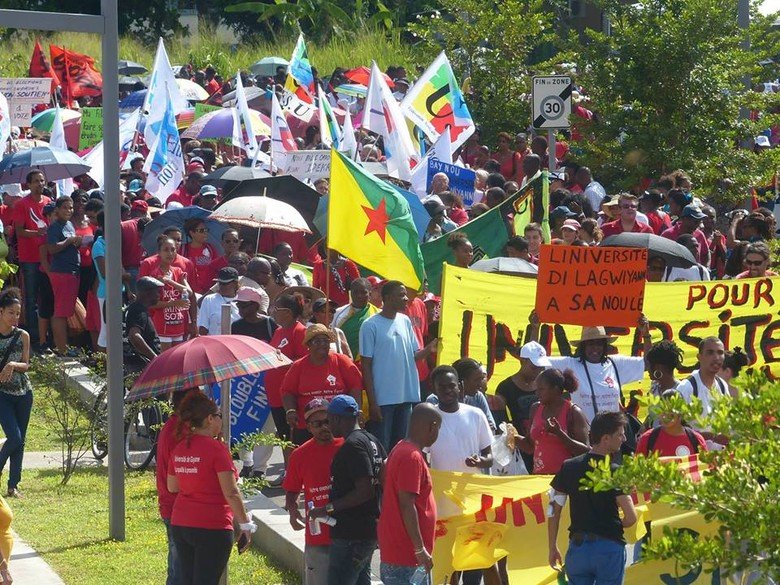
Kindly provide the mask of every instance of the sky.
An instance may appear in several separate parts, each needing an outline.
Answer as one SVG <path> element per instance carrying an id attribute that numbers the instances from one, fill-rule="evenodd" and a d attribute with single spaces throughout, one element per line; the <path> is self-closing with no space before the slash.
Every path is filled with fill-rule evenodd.
<path id="1" fill-rule="evenodd" d="M 763 0 L 760 10 L 763 14 L 771 14 L 776 12 L 780 10 L 780 0 Z"/>

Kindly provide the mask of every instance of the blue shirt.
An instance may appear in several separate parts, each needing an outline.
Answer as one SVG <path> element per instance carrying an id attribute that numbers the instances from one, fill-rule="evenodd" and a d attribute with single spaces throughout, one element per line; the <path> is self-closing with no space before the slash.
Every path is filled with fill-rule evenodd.
<path id="1" fill-rule="evenodd" d="M 68 245 L 58 253 L 52 254 L 50 265 L 51 271 L 57 273 L 64 273 L 75 274 L 79 272 L 80 261 L 79 248 L 73 245 Z M 76 236 L 75 229 L 70 221 L 62 222 L 55 219 L 48 228 L 47 233 L 47 244 L 57 244 L 70 237 Z"/>
<path id="2" fill-rule="evenodd" d="M 100 235 L 94 242 L 92 248 L 92 257 L 97 275 L 98 281 L 97 298 L 101 299 L 105 299 L 106 294 L 105 287 L 105 275 L 101 274 L 96 261 L 98 257 L 106 257 L 105 239 Z"/>
<path id="3" fill-rule="evenodd" d="M 401 313 L 396 314 L 394 319 L 387 318 L 378 313 L 368 318 L 361 326 L 359 336 L 360 355 L 372 359 L 372 367 L 375 401 L 380 406 L 400 404 L 408 402 L 416 403 L 420 401 L 420 389 L 414 354 L 420 349 L 409 317 Z"/>

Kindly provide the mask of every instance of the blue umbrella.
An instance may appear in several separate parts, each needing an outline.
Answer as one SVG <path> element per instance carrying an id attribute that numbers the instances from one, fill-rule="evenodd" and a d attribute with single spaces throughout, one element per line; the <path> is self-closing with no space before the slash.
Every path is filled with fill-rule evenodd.
<path id="1" fill-rule="evenodd" d="M 48 180 L 57 180 L 74 177 L 88 172 L 92 167 L 86 163 L 77 155 L 67 150 L 48 146 L 39 146 L 30 149 L 8 154 L 0 162 L 0 184 L 20 183 L 25 181 L 28 173 L 33 170 L 42 170 Z"/>
<path id="2" fill-rule="evenodd" d="M 146 89 L 130 93 L 120 102 L 119 107 L 120 110 L 127 110 L 131 111 L 143 106 L 147 91 Z"/>
<path id="3" fill-rule="evenodd" d="M 209 230 L 208 242 L 214 246 L 221 254 L 223 250 L 221 240 L 222 234 L 228 226 L 210 217 L 211 211 L 195 206 L 167 210 L 149 223 L 145 228 L 142 240 L 142 245 L 149 254 L 156 254 L 158 249 L 157 244 L 157 238 L 167 227 L 176 227 L 180 229 L 184 237 L 183 243 L 187 243 L 189 240 L 183 228 L 185 222 L 190 219 L 196 218 L 204 220 L 205 225 Z"/>

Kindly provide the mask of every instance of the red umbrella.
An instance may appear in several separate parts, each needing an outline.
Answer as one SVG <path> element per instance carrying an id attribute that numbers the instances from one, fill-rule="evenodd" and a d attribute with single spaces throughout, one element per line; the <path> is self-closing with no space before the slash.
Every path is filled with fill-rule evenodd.
<path id="1" fill-rule="evenodd" d="M 356 68 L 355 68 L 348 71 L 344 74 L 346 78 L 355 83 L 368 87 L 369 82 L 371 75 L 371 69 L 365 66 L 361 66 Z M 394 83 L 386 74 L 382 74 L 389 87 L 394 89 Z"/>
<path id="2" fill-rule="evenodd" d="M 201 336 L 166 350 L 149 363 L 136 381 L 127 399 L 134 400 L 166 394 L 172 391 L 217 383 L 240 376 L 254 374 L 293 363 L 275 348 L 254 338 L 240 335 L 217 335 L 215 336 Z"/>

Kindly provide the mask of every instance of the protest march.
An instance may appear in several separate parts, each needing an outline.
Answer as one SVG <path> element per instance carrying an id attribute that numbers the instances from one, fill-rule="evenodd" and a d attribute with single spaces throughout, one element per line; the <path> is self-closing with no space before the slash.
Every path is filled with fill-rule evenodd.
<path id="1" fill-rule="evenodd" d="M 279 498 L 278 512 L 304 540 L 298 580 L 306 585 L 649 584 L 775 583 L 780 576 L 769 538 L 754 541 L 725 518 L 746 502 L 744 493 L 709 513 L 717 482 L 742 468 L 750 494 L 765 493 L 769 510 L 778 503 L 770 455 L 752 467 L 746 454 L 759 440 L 740 425 L 777 435 L 776 415 L 760 412 L 761 393 L 780 377 L 780 276 L 776 273 L 777 193 L 751 189 L 737 204 L 724 201 L 699 186 L 693 169 L 671 169 L 625 189 L 599 180 L 605 170 L 583 166 L 578 144 L 591 138 L 577 126 L 598 117 L 575 73 L 534 77 L 534 114 L 522 134 L 482 128 L 469 109 L 471 91 L 444 51 L 419 71 L 360 62 L 318 73 L 301 32 L 290 57 L 236 72 L 172 62 L 160 37 L 151 70 L 131 61 L 120 61 L 119 153 L 103 146 L 103 81 L 94 57 L 41 41 L 32 45 L 28 77 L 0 77 L 0 424 L 6 438 L 0 450 L 0 473 L 8 467 L 0 511 L 0 584 L 13 582 L 11 510 L 27 493 L 24 457 L 28 426 L 36 421 L 37 359 L 73 361 L 98 373 L 108 347 L 109 319 L 122 320 L 124 386 L 125 395 L 127 467 L 154 475 L 159 537 L 146 553 L 165 562 L 155 583 L 215 585 L 251 546 L 269 555 L 268 530 L 252 512 L 250 492 Z M 108 303 L 108 238 L 121 238 L 122 305 Z M 99 462 L 108 451 L 98 414 L 103 394 L 90 409 L 92 451 Z M 779 142 L 774 125 L 742 151 L 749 157 Z M 696 564 L 678 552 L 697 541 L 718 552 Z M 120 185 L 104 180 L 105 162 L 120 166 Z M 105 210 L 121 208 L 121 224 L 110 226 Z M 223 416 L 229 415 L 230 436 L 223 437 Z"/>

